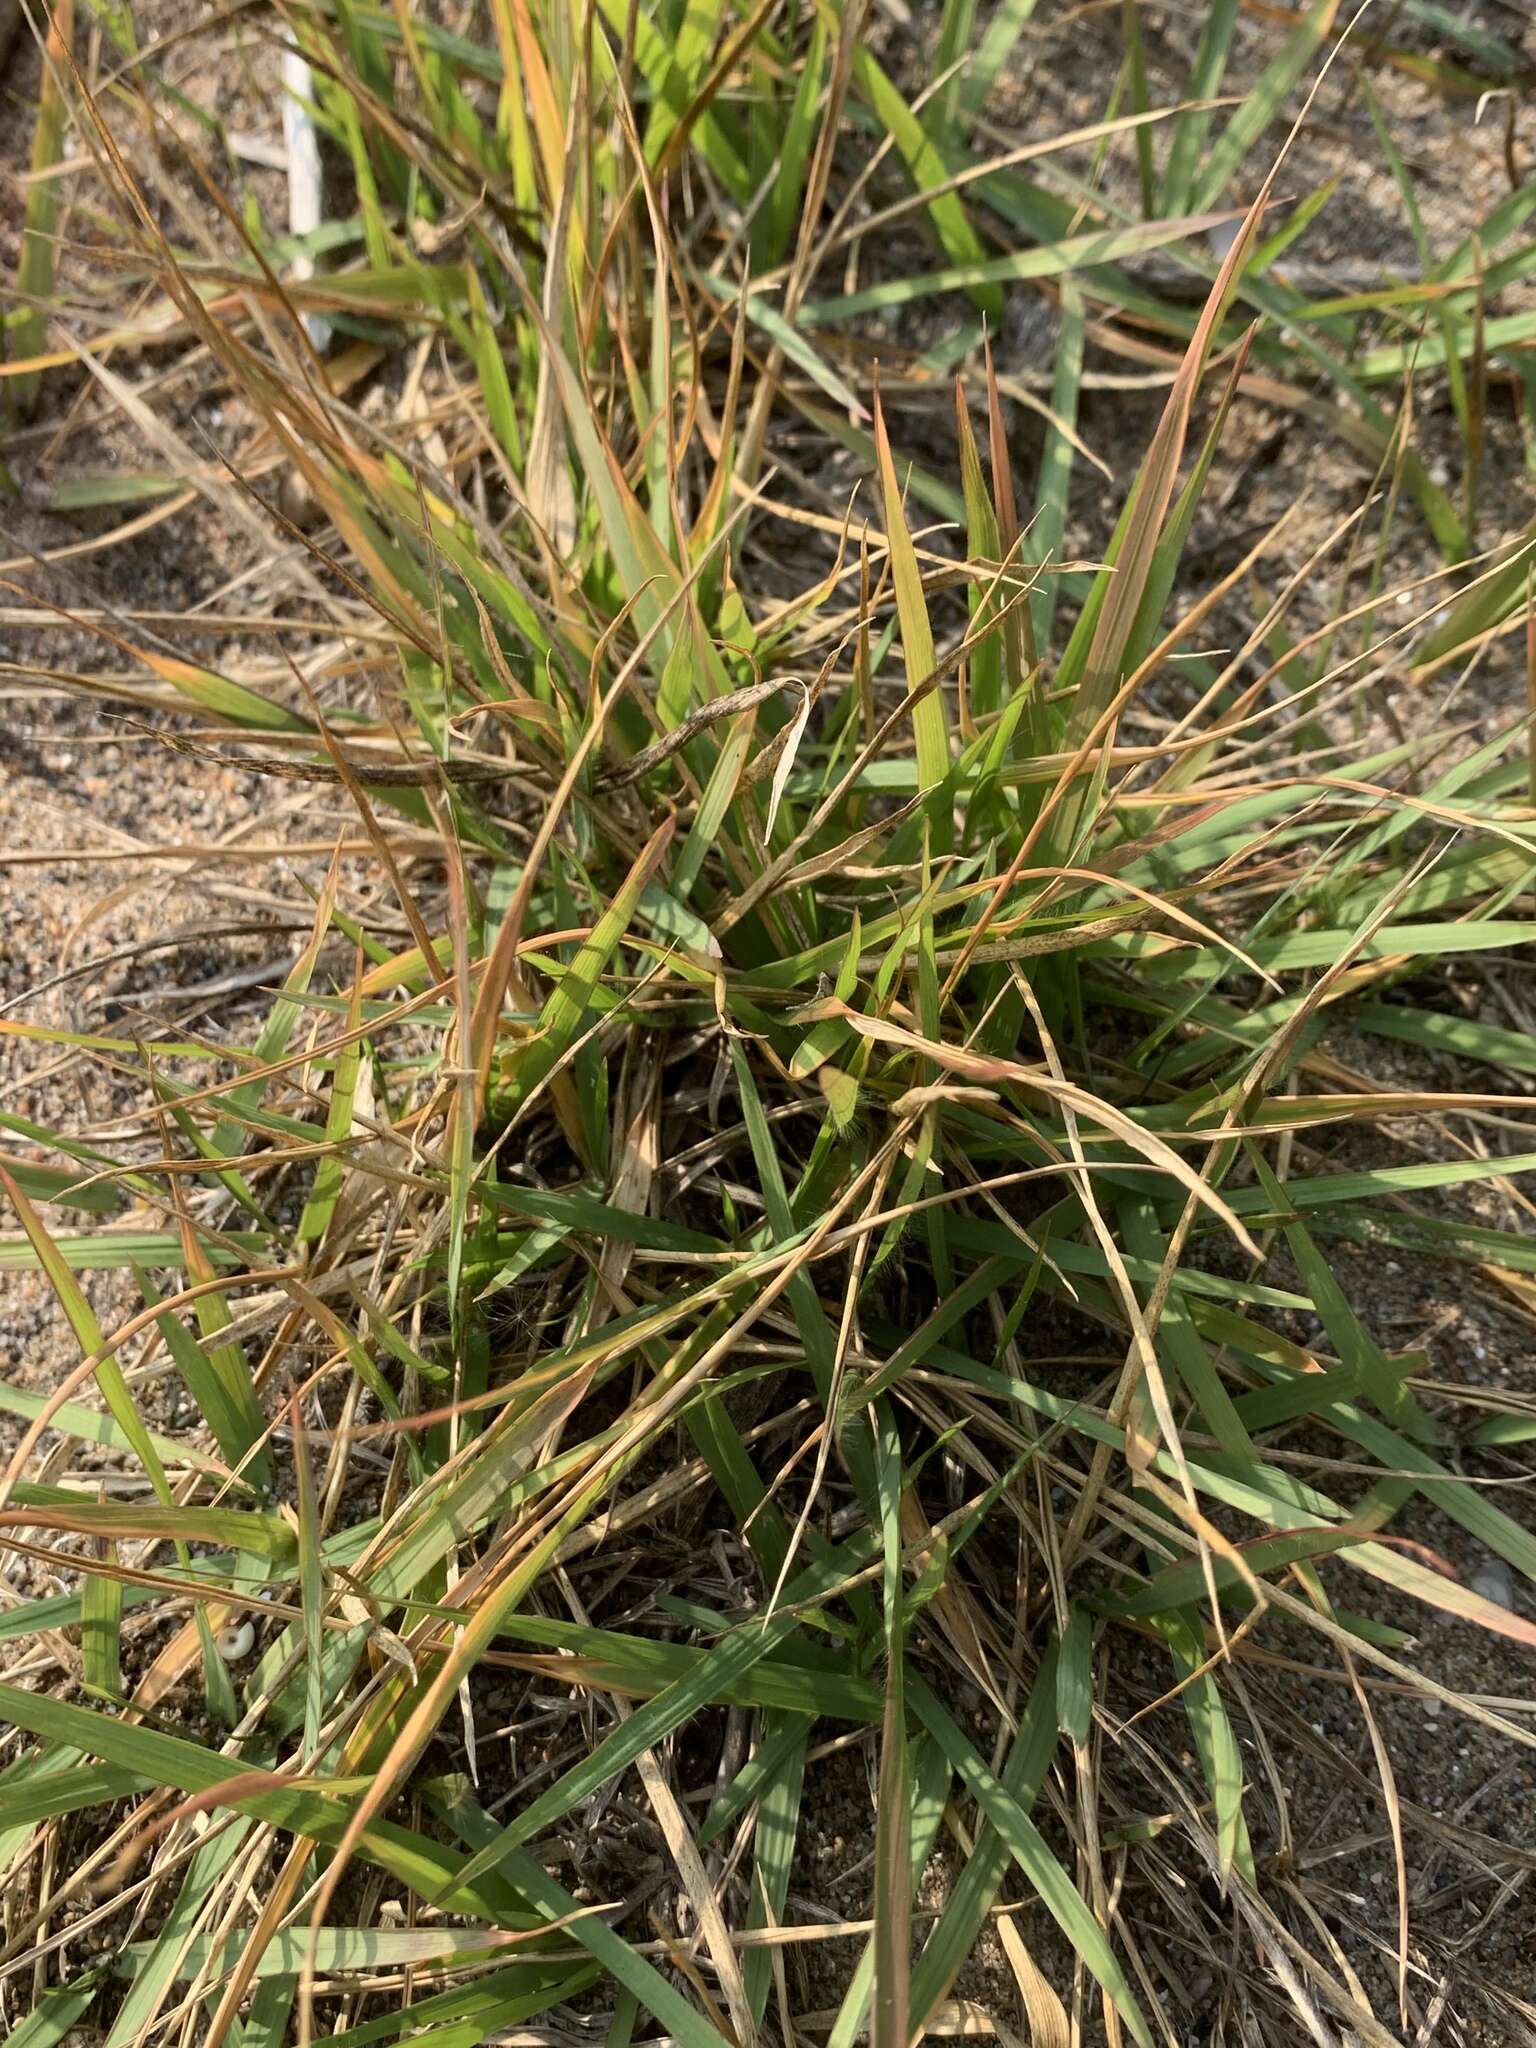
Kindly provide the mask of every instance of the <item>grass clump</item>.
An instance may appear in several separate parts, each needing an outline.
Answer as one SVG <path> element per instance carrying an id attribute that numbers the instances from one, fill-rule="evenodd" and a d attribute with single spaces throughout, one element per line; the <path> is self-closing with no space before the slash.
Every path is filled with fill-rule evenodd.
<path id="1" fill-rule="evenodd" d="M 1108 110 L 1070 136 L 993 149 L 983 111 L 1033 12 L 948 4 L 922 96 L 855 7 L 494 4 L 453 22 L 340 1 L 252 27 L 257 52 L 301 51 L 345 205 L 300 249 L 226 194 L 213 132 L 171 151 L 168 57 L 102 11 L 91 56 L 55 36 L 46 117 L 66 98 L 121 234 L 112 319 L 87 336 L 26 292 L 17 389 L 66 358 L 155 445 L 164 468 L 76 480 L 79 506 L 186 492 L 284 551 L 283 617 L 219 659 L 79 611 L 123 663 L 104 690 L 192 756 L 238 764 L 314 802 L 335 844 L 298 957 L 254 1033 L 32 1033 L 105 1064 L 137 1090 L 152 1141 L 118 1146 L 14 1117 L 5 1266 L 47 1274 L 82 1356 L 51 1394 L 0 1393 L 22 1427 L 3 1479 L 6 1543 L 72 1578 L 0 1618 L 11 1645 L 70 1643 L 71 1687 L 0 1682 L 15 1741 L 0 1816 L 17 1899 L 0 1965 L 32 1969 L 29 2043 L 96 2015 L 107 2043 L 499 2038 L 532 2025 L 744 2048 L 765 2034 L 894 2048 L 976 2019 L 973 1954 L 989 1949 L 1034 2042 L 1175 2040 L 1186 1959 L 1217 1973 L 1234 2038 L 1388 2041 L 1429 2005 L 1409 1918 L 1404 1839 L 1435 1820 L 1402 1796 L 1372 1712 L 1377 1682 L 1414 1690 L 1529 1748 L 1521 1720 L 1413 1668 L 1403 1600 L 1530 1646 L 1536 1628 L 1397 1534 L 1424 1507 L 1536 1583 L 1536 1538 L 1458 1467 L 1463 1442 L 1528 1439 L 1529 1400 L 1442 1384 L 1421 1352 L 1387 1350 L 1337 1276 L 1342 1247 L 1455 1259 L 1526 1295 L 1535 1263 L 1510 1186 L 1536 1163 L 1506 1076 L 1531 1071 L 1523 1039 L 1415 997 L 1440 962 L 1519 949 L 1535 856 L 1525 736 L 1366 731 L 1379 669 L 1496 661 L 1522 632 L 1530 545 L 1482 555 L 1478 475 L 1492 364 L 1514 359 L 1532 316 L 1491 310 L 1536 262 L 1529 183 L 1414 279 L 1329 297 L 1288 277 L 1292 216 L 1232 203 L 1284 104 L 1343 29 L 1329 0 L 1300 12 L 1245 96 L 1225 88 L 1237 7 L 1213 6 L 1180 103 L 1151 108 L 1135 7 Z M 1343 1677 L 1371 1734 L 1397 1879 L 1386 2019 L 1297 1882 L 1284 1789 L 1243 1672 L 1262 1646 Z M 1232 407 L 1252 388 L 1365 459 L 1371 500 L 1265 600 L 1283 521 L 1197 589 L 1185 557 Z M 1164 406 L 1101 563 L 1065 558 L 1088 336 L 1165 370 Z M 869 1914 L 818 1924 L 795 1903 L 825 1760 L 853 1752 L 875 1792 Z M 1021 503 L 1016 383 L 983 345 L 1021 283 L 1052 293 L 1060 332 L 1033 498 Z M 242 408 L 239 446 L 199 449 L 121 368 L 151 347 L 206 365 Z M 1329 1047 L 1335 1023 L 1470 1064 L 1460 1092 L 1380 1087 Z M 1414 379 L 1438 372 L 1451 390 L 1466 475 L 1439 480 L 1414 447 Z M 47 1430 L 118 1453 L 121 1494 L 36 1476 Z M 1375 527 L 1376 573 L 1307 629 L 1290 614 Z M 1407 523 L 1438 557 L 1399 598 L 1384 570 Z M 951 324 L 919 357 L 885 321 L 933 303 Z M 838 1940 L 836 2003 L 814 2008 L 803 1952 Z M 138 1306 L 103 1324 L 88 1276 L 131 1273 Z M 196 1419 L 152 1429 L 144 1396 L 168 1374 Z M 1424 1198 L 1470 1186 L 1505 1202 L 1474 1225 Z M 1399 1125 L 1480 1134 L 1401 1156 Z M 1438 58 L 1449 91 L 1486 46 Z"/>

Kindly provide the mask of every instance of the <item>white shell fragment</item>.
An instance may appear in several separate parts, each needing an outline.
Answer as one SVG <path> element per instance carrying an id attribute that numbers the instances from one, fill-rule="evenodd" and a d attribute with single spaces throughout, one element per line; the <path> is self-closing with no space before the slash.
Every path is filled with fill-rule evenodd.
<path id="1" fill-rule="evenodd" d="M 218 1630 L 215 1637 L 215 1643 L 220 1655 L 226 1662 L 236 1663 L 248 1656 L 254 1647 L 255 1631 L 253 1623 L 248 1619 L 235 1623 L 229 1623 Z"/>

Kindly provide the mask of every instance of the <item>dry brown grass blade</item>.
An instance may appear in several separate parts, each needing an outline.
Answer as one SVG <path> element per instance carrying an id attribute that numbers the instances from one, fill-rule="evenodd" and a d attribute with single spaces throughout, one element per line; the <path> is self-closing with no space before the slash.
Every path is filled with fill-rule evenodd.
<path id="1" fill-rule="evenodd" d="M 828 1004 L 825 1013 L 841 1015 L 859 1035 L 928 1058 L 941 1067 L 983 1084 L 1002 1081 L 1041 1093 L 1065 1108 L 1111 1131 L 1186 1187 L 1191 1200 L 1209 1207 L 1246 1249 L 1254 1250 L 1245 1226 L 1211 1185 L 1192 1172 L 1162 1141 L 1136 1124 L 1103 1099 L 1043 1069 L 937 1042 L 892 1020 Z"/>
<path id="2" fill-rule="evenodd" d="M 754 2048 L 758 2035 L 740 1961 L 717 1896 L 685 1814 L 653 1753 L 645 1750 L 637 1760 L 638 1773 L 707 1946 L 725 1999 L 733 2036 L 739 2048 Z"/>

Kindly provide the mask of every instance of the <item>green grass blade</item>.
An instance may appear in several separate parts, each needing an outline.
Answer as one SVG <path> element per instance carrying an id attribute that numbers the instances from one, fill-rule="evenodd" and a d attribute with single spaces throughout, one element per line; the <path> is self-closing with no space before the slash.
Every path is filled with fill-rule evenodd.
<path id="1" fill-rule="evenodd" d="M 1225 127 L 1193 181 L 1194 204 L 1203 210 L 1218 203 L 1247 157 L 1280 112 L 1289 93 L 1316 56 L 1332 30 L 1340 0 L 1314 0 L 1312 6 L 1289 35 Z"/>
<path id="2" fill-rule="evenodd" d="M 1196 169 L 1206 144 L 1213 116 L 1209 106 L 1187 106 L 1176 118 L 1158 198 L 1158 210 L 1166 216 L 1191 211 Z M 1209 0 L 1198 46 L 1183 98 L 1193 102 L 1209 101 L 1219 94 L 1238 17 L 1240 0 Z"/>
<path id="3" fill-rule="evenodd" d="M 887 537 L 890 550 L 908 693 L 931 681 L 937 663 L 919 566 L 909 533 L 891 449 L 877 395 L 875 428 Z M 913 707 L 912 715 L 919 788 L 931 793 L 946 781 L 950 765 L 948 722 L 942 691 L 933 685 Z M 944 820 L 933 813 L 934 830 L 942 845 L 949 837 Z"/>
<path id="4" fill-rule="evenodd" d="M 909 1689 L 914 1711 L 939 1744 L 956 1773 L 1009 1850 L 1010 1855 L 1102 1988 L 1111 1998 L 1126 2028 L 1143 2048 L 1151 2048 L 1152 2037 L 1139 2004 L 1102 1929 L 1037 1828 L 998 1776 L 988 1769 L 960 1729 L 923 1682 L 914 1678 Z"/>
<path id="5" fill-rule="evenodd" d="M 950 173 L 942 155 L 866 43 L 860 39 L 853 56 L 853 76 L 881 128 L 889 132 L 918 192 L 923 194 L 946 183 Z M 936 236 L 952 265 L 975 270 L 982 265 L 982 243 L 959 195 L 952 190 L 939 193 L 928 202 L 927 211 Z M 977 274 L 965 284 L 979 311 L 994 322 L 1002 318 L 1003 300 L 991 278 Z"/>

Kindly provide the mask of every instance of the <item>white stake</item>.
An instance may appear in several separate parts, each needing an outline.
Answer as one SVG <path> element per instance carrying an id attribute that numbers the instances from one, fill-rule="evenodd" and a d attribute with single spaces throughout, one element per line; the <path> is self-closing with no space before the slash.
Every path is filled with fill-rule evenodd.
<path id="1" fill-rule="evenodd" d="M 296 49 L 284 51 L 282 66 L 284 139 L 286 152 L 289 205 L 289 233 L 296 238 L 309 235 L 320 226 L 322 218 L 322 175 L 318 135 L 310 110 L 314 90 L 311 66 Z M 317 353 L 323 353 L 331 339 L 331 322 L 322 314 L 312 311 L 304 316 L 309 339 Z M 314 275 L 314 262 L 306 253 L 298 255 L 291 266 L 291 276 L 300 283 Z"/>

